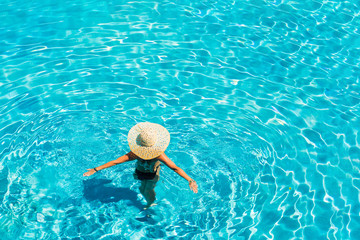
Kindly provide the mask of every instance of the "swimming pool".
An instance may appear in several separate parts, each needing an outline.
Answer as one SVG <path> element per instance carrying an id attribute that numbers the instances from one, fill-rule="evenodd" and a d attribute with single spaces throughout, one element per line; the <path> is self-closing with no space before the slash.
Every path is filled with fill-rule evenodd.
<path id="1" fill-rule="evenodd" d="M 360 185 L 359 80 L 359 4 L 348 1 L 269 1 L 265 0 L 213 1 L 62 1 L 46 0 L 40 1 L 6 0 L 0 2 L 0 66 L 0 233 L 1 239 L 286 239 L 360 239 L 359 194 Z M 159 123 L 169 130 L 172 138 L 166 154 L 199 183 L 199 194 L 192 194 L 185 181 L 166 167 L 162 168 L 161 179 L 156 188 L 158 205 L 147 211 L 141 210 L 145 203 L 138 191 L 139 184 L 133 180 L 134 163 L 119 165 L 88 178 L 81 176 L 86 170 L 117 158 L 128 151 L 126 136 L 132 125 L 144 121 Z"/>

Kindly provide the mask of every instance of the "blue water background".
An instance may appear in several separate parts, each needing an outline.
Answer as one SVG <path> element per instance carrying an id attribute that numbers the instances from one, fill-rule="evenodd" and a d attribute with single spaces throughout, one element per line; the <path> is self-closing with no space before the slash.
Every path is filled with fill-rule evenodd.
<path id="1" fill-rule="evenodd" d="M 359 109 L 360 37 L 359 3 L 355 1 L 266 1 L 262 0 L 216 1 L 113 1 L 1 0 L 0 6 L 0 235 L 2 240 L 25 239 L 311 239 L 360 239 Z M 132 125 L 144 120 L 164 125 L 171 134 L 171 142 L 166 154 L 199 183 L 199 194 L 192 193 L 184 180 L 166 167 L 162 168 L 161 179 L 156 188 L 158 205 L 150 210 L 140 211 L 145 203 L 138 191 L 139 184 L 133 180 L 134 163 L 129 163 L 113 167 L 88 178 L 81 176 L 86 170 L 117 158 L 128 151 L 126 136 Z"/>

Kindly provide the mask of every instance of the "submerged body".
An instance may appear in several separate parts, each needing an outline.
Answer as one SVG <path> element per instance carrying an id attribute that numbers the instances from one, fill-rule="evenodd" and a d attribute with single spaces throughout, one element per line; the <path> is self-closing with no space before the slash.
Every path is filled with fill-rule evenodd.
<path id="1" fill-rule="evenodd" d="M 147 202 L 149 207 L 155 200 L 155 198 L 156 194 L 154 189 L 160 177 L 160 164 L 161 164 L 160 160 L 156 158 L 155 159 L 145 160 L 140 158 L 136 158 L 137 161 L 134 175 L 134 179 L 141 180 L 141 185 L 139 189 L 141 194 L 143 195 Z"/>

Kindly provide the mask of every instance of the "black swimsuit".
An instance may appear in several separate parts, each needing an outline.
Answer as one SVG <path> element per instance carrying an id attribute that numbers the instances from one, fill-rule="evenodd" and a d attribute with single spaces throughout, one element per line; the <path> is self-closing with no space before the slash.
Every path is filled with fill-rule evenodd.
<path id="1" fill-rule="evenodd" d="M 139 171 L 137 168 L 135 171 L 136 178 L 139 180 L 150 180 L 154 179 L 157 173 L 158 169 L 158 167 L 155 172 L 145 172 Z"/>
<path id="2" fill-rule="evenodd" d="M 138 180 L 151 180 L 155 178 L 158 173 L 160 166 L 160 161 L 156 159 L 148 160 L 146 160 L 138 159 L 136 166 L 135 172 L 134 174 L 134 178 Z"/>

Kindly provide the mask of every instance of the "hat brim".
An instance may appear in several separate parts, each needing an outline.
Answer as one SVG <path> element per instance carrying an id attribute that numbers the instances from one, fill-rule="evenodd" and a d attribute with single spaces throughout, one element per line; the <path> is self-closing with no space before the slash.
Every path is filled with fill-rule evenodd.
<path id="1" fill-rule="evenodd" d="M 147 122 L 143 122 L 137 124 L 131 128 L 128 134 L 128 140 L 129 146 L 131 151 L 141 158 L 147 160 L 155 158 L 165 151 L 169 144 L 170 140 L 170 135 L 167 129 L 162 126 L 158 124 Z M 147 147 L 139 145 L 136 140 L 138 136 L 143 129 L 151 129 L 157 136 L 157 140 L 153 146 Z"/>

